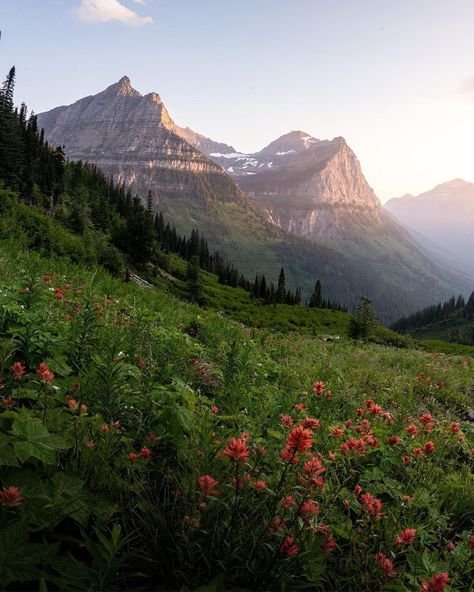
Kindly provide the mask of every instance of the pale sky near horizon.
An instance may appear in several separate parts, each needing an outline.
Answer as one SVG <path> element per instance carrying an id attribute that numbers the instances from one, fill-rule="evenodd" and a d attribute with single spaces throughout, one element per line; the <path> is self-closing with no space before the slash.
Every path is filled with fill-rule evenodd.
<path id="1" fill-rule="evenodd" d="M 139 92 L 158 91 L 176 123 L 232 145 L 239 151 L 255 152 L 289 130 L 302 130 L 321 139 L 344 136 L 359 158 L 368 181 L 382 200 L 407 193 L 417 194 L 458 176 L 474 183 L 474 0 L 0 0 L 0 75 L 3 79 L 11 64 L 17 67 L 16 102 L 23 101 L 37 113 L 97 93 L 127 74 Z"/>

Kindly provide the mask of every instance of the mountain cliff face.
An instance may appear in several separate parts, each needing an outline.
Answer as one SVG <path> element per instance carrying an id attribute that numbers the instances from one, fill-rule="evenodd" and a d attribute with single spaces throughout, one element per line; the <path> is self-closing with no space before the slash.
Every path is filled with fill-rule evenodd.
<path id="1" fill-rule="evenodd" d="M 97 165 L 107 174 L 113 175 L 117 182 L 123 182 L 141 195 L 152 189 L 156 198 L 180 198 L 183 192 L 206 201 L 218 198 L 222 200 L 240 200 L 242 196 L 237 187 L 219 165 L 212 161 L 178 134 L 179 129 L 172 120 L 159 95 L 154 93 L 143 96 L 132 87 L 128 77 L 123 77 L 119 82 L 110 86 L 99 94 L 81 99 L 72 105 L 57 108 L 38 116 L 39 125 L 44 128 L 48 141 L 53 144 L 65 144 L 67 158 L 74 160 L 86 160 Z"/>
<path id="2" fill-rule="evenodd" d="M 283 162 L 278 160 L 278 153 L 285 152 L 280 146 L 287 143 L 294 132 L 279 139 L 255 155 L 257 159 L 262 152 L 267 159 L 271 158 L 278 163 L 269 170 L 262 170 L 252 175 L 237 178 L 239 185 L 267 216 L 274 223 L 284 230 L 300 236 L 316 236 L 334 239 L 340 239 L 346 236 L 355 218 L 371 227 L 381 225 L 384 216 L 378 199 L 364 177 L 359 162 L 343 138 L 335 138 L 330 141 L 315 140 L 306 134 L 300 149 L 292 148 Z"/>
<path id="3" fill-rule="evenodd" d="M 129 78 L 125 77 L 101 93 L 39 115 L 38 122 L 50 144 L 65 144 L 66 155 L 73 160 L 86 160 L 95 164 L 144 198 L 151 189 L 155 204 L 184 233 L 196 227 L 207 236 L 210 246 L 234 261 L 246 276 L 264 272 L 274 282 L 280 269 L 284 267 L 289 285 L 302 287 L 303 297 L 308 297 L 317 278 L 321 279 L 325 297 L 352 306 L 363 293 L 371 297 L 382 320 L 389 321 L 429 303 L 449 297 L 453 289 L 467 292 L 471 287 L 464 279 L 440 268 L 390 216 L 383 211 L 377 198 L 365 179 L 357 159 L 342 137 L 322 141 L 298 130 L 282 136 L 257 153 L 244 155 L 228 145 L 179 126 L 172 120 L 159 95 L 154 92 L 144 96 L 131 87 Z"/>
<path id="4" fill-rule="evenodd" d="M 417 196 L 409 195 L 389 200 L 383 207 L 406 227 L 417 233 L 421 240 L 425 240 L 428 247 L 435 251 L 453 259 L 459 266 L 474 273 L 474 184 L 460 179 L 456 179 L 439 185 L 433 189 Z"/>

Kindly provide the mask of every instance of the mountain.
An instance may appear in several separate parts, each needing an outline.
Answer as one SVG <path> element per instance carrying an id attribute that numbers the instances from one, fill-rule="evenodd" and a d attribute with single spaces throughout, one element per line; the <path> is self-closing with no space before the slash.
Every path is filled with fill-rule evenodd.
<path id="1" fill-rule="evenodd" d="M 154 203 L 177 227 L 178 231 L 189 233 L 195 226 L 207 237 L 210 247 L 219 249 L 224 256 L 234 260 L 240 270 L 248 276 L 262 272 L 273 282 L 283 265 L 289 286 L 301 286 L 304 298 L 309 297 L 316 279 L 321 278 L 324 297 L 352 306 L 363 293 L 372 298 L 381 319 L 388 321 L 429 303 L 450 296 L 452 287 L 466 293 L 471 286 L 465 279 L 440 267 L 422 251 L 410 235 L 387 215 L 365 180 L 356 157 L 342 138 L 319 140 L 301 131 L 288 133 L 253 155 L 238 153 L 235 148 L 179 126 L 173 121 L 159 95 L 154 93 L 143 96 L 132 87 L 129 79 L 125 77 L 98 94 L 38 115 L 38 125 L 44 128 L 46 139 L 53 145 L 64 144 L 67 157 L 72 160 L 88 160 L 144 198 L 151 189 Z"/>
<path id="2" fill-rule="evenodd" d="M 408 194 L 401 197 L 389 200 L 383 207 L 400 222 L 419 236 L 421 240 L 425 240 L 428 247 L 454 260 L 462 268 L 474 273 L 474 184 L 460 179 L 456 179 L 439 185 L 433 189 L 417 196 Z"/>

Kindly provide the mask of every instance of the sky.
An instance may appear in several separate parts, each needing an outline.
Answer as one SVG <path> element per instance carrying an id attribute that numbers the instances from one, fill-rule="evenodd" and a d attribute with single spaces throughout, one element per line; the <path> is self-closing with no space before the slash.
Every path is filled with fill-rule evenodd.
<path id="1" fill-rule="evenodd" d="M 140 93 L 159 92 L 175 122 L 246 152 L 255 152 L 289 130 L 302 130 L 320 139 L 344 136 L 358 157 L 368 180 L 381 200 L 407 193 L 417 194 L 458 176 L 474 183 L 474 0 L 0 0 L 0 74 L 3 79 L 13 63 L 17 69 L 16 100 L 39 112 L 97 93 L 126 75 Z"/>

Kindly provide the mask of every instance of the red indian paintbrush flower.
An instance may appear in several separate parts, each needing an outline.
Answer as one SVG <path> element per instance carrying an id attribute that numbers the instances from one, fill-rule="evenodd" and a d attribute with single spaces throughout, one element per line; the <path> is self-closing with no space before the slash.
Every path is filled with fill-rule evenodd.
<path id="1" fill-rule="evenodd" d="M 25 375 L 26 371 L 26 369 L 21 362 L 15 362 L 11 367 L 12 374 L 14 379 L 18 380 L 23 376 Z"/>
<path id="2" fill-rule="evenodd" d="M 215 488 L 219 485 L 219 482 L 210 475 L 203 475 L 198 478 L 198 485 L 202 495 L 205 498 L 211 495 L 218 495 L 219 491 Z"/>
<path id="3" fill-rule="evenodd" d="M 258 480 L 252 484 L 253 489 L 257 490 L 255 491 L 260 491 L 266 489 L 267 487 L 267 485 L 265 481 L 263 480 Z"/>
<path id="4" fill-rule="evenodd" d="M 307 487 L 316 486 L 320 486 L 325 482 L 321 475 L 325 472 L 325 468 L 319 458 L 313 455 L 308 461 L 304 463 L 303 468 L 304 474 L 304 478 L 303 482 Z"/>
<path id="5" fill-rule="evenodd" d="M 288 436 L 287 442 L 287 446 L 293 451 L 305 452 L 308 449 L 312 447 L 314 441 L 312 437 L 312 432 L 308 429 L 306 429 L 302 426 L 295 426 L 291 431 Z"/>
<path id="6" fill-rule="evenodd" d="M 288 427 L 291 427 L 293 424 L 293 420 L 291 416 L 284 414 L 280 414 L 280 420 L 282 424 Z"/>
<path id="7" fill-rule="evenodd" d="M 416 533 L 416 529 L 406 528 L 400 532 L 400 534 L 395 537 L 395 543 L 398 545 L 408 545 L 413 544 L 415 539 Z"/>
<path id="8" fill-rule="evenodd" d="M 320 510 L 318 504 L 312 500 L 307 500 L 301 505 L 300 510 L 301 515 L 305 520 L 309 520 L 318 514 Z"/>
<path id="9" fill-rule="evenodd" d="M 148 458 L 152 455 L 152 451 L 147 447 L 145 446 L 140 449 L 140 456 L 144 458 Z"/>
<path id="10" fill-rule="evenodd" d="M 36 375 L 47 385 L 51 384 L 54 379 L 54 375 L 48 367 L 46 363 L 45 362 L 41 362 L 38 367 L 36 371 Z"/>
<path id="11" fill-rule="evenodd" d="M 21 491 L 18 487 L 12 486 L 4 487 L 0 492 L 0 505 L 6 507 L 11 508 L 19 506 L 22 504 L 23 498 Z"/>
<path id="12" fill-rule="evenodd" d="M 383 572 L 387 578 L 391 578 L 395 576 L 395 568 L 393 562 L 387 558 L 385 554 L 381 552 L 374 554 L 374 559 Z"/>
<path id="13" fill-rule="evenodd" d="M 314 418 L 307 417 L 302 421 L 303 428 L 313 431 L 321 426 L 319 425 L 321 425 L 319 420 Z"/>
<path id="14" fill-rule="evenodd" d="M 382 517 L 382 502 L 369 493 L 364 493 L 360 495 L 360 500 L 364 508 L 370 516 L 372 516 L 376 521 Z"/>
<path id="15" fill-rule="evenodd" d="M 299 553 L 299 548 L 295 541 L 295 538 L 291 536 L 287 536 L 281 544 L 280 548 L 283 554 L 289 557 L 294 557 Z"/>
<path id="16" fill-rule="evenodd" d="M 240 438 L 230 438 L 227 443 L 227 445 L 222 454 L 231 458 L 236 462 L 244 462 L 248 460 L 249 456 L 249 449 L 246 442 Z"/>
<path id="17" fill-rule="evenodd" d="M 420 592 L 441 592 L 447 587 L 449 579 L 449 574 L 445 572 L 441 572 L 436 574 L 428 581 L 423 580 L 419 588 Z"/>
<path id="18" fill-rule="evenodd" d="M 427 441 L 424 446 L 423 449 L 425 453 L 430 454 L 434 452 L 435 448 L 436 448 L 434 443 L 431 441 Z"/>

